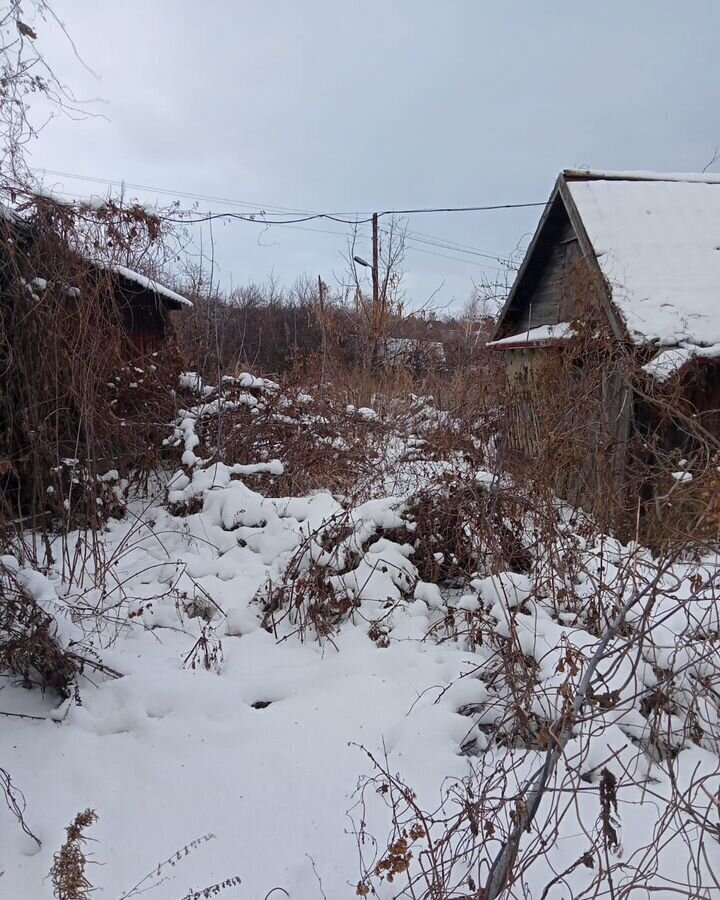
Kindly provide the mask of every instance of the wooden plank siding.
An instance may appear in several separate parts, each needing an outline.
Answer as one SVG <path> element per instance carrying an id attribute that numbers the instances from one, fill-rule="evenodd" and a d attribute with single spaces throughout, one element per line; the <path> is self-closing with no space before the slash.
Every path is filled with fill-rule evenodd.
<path id="1" fill-rule="evenodd" d="M 583 255 L 576 231 L 559 194 L 551 203 L 544 217 L 544 225 L 533 241 L 533 250 L 521 270 L 493 338 L 495 340 L 538 327 L 571 320 L 573 311 L 573 299 L 568 296 L 566 288 L 567 275 L 573 265 Z"/>
<path id="2" fill-rule="evenodd" d="M 518 332 L 545 325 L 553 325 L 565 320 L 562 315 L 567 315 L 569 305 L 564 295 L 565 278 L 570 264 L 577 255 L 574 251 L 578 244 L 571 225 L 568 219 L 560 230 L 556 242 L 547 256 L 535 280 L 532 291 L 524 308 L 520 310 L 514 324 Z"/>
<path id="3" fill-rule="evenodd" d="M 556 466 L 554 481 L 556 493 L 573 505 L 600 513 L 625 506 L 625 464 L 633 410 L 632 396 L 621 369 L 608 357 L 607 367 L 593 374 L 590 381 L 591 392 L 580 405 L 574 399 L 574 387 L 584 388 L 585 373 L 580 356 L 577 370 L 561 355 L 570 351 L 569 347 L 541 347 L 509 350 L 504 353 L 510 400 L 507 410 L 506 446 L 512 460 L 538 464 L 547 473 L 547 465 L 553 466 L 554 450 L 562 456 L 562 463 Z M 548 395 L 559 378 L 569 379 L 566 405 L 559 394 Z"/>
<path id="4" fill-rule="evenodd" d="M 115 302 L 120 313 L 122 323 L 128 338 L 128 348 L 132 357 L 149 355 L 161 349 L 167 337 L 169 314 L 158 297 L 149 291 L 118 286 L 115 289 Z"/>

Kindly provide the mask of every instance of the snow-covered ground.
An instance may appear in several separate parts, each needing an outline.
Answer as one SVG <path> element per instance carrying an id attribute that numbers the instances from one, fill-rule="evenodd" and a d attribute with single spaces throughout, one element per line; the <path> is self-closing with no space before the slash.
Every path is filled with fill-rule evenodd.
<path id="1" fill-rule="evenodd" d="M 521 841 L 519 863 L 525 872 L 507 896 L 576 897 L 599 878 L 600 894 L 669 900 L 682 890 L 695 897 L 719 896 L 718 763 L 720 672 L 715 648 L 720 630 L 715 558 L 662 565 L 647 552 L 600 537 L 580 538 L 570 515 L 559 514 L 556 545 L 535 546 L 527 572 L 478 569 L 465 586 L 422 582 L 415 562 L 413 496 L 428 485 L 441 497 L 440 463 L 419 462 L 390 479 L 403 489 L 387 496 L 388 471 L 379 472 L 375 493 L 351 503 L 324 491 L 287 499 L 262 496 L 257 480 L 281 471 L 272 460 L 259 466 L 205 465 L 197 445 L 197 407 L 181 415 L 174 438 L 186 467 L 149 501 L 132 501 L 124 520 L 111 522 L 81 584 L 66 588 L 57 563 L 42 574 L 5 561 L 26 589 L 57 621 L 60 641 L 91 644 L 112 676 L 87 666 L 79 681 L 79 702 L 23 689 L 14 677 L 0 679 L 0 713 L 0 726 L 0 764 L 24 795 L 26 823 L 43 844 L 39 848 L 0 803 L 0 896 L 22 900 L 53 897 L 48 873 L 74 814 L 89 807 L 100 817 L 90 830 L 88 877 L 101 897 L 175 900 L 236 875 L 242 882 L 223 891 L 230 898 L 348 899 L 373 887 L 390 898 L 408 886 L 402 863 L 392 883 L 384 877 L 393 798 L 406 827 L 411 878 L 431 859 L 444 874 L 444 896 L 474 896 L 518 811 L 518 789 L 543 761 L 595 650 L 623 604 L 636 598 L 619 633 L 610 641 L 582 710 L 568 725 L 567 740 L 535 823 Z M 440 806 L 464 825 L 444 842 L 442 819 L 419 816 Z M 489 472 L 463 472 L 479 485 L 498 485 Z M 399 786 L 395 774 L 414 791 L 409 814 Z M 185 852 L 183 847 L 206 835 L 214 836 Z M 639 870 L 640 883 L 622 894 Z M 528 543 L 537 523 L 527 522 Z"/>

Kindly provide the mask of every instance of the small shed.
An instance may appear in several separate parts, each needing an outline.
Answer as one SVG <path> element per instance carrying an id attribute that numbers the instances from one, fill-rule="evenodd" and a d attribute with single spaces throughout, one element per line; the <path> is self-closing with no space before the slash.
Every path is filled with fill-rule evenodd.
<path id="1" fill-rule="evenodd" d="M 166 367 L 151 360 L 147 367 L 141 358 L 160 350 L 168 335 L 171 315 L 191 305 L 190 301 L 149 277 L 114 262 L 95 259 L 90 241 L 80 242 L 50 219 L 26 218 L 0 204 L 0 470 L 0 517 L 64 516 L 67 509 L 82 509 L 89 517 L 83 521 L 96 521 L 101 511 L 96 502 L 100 474 L 111 470 L 125 471 L 142 466 L 156 445 L 156 424 L 164 421 L 165 390 L 156 388 Z M 166 361 L 172 366 L 174 353 Z"/>
<path id="2" fill-rule="evenodd" d="M 101 277 L 104 273 L 109 279 L 114 299 L 133 350 L 141 355 L 147 355 L 160 349 L 168 335 L 168 325 L 170 314 L 192 307 L 192 302 L 154 279 L 118 264 L 92 263 L 92 267 Z"/>
<path id="3" fill-rule="evenodd" d="M 71 250 L 66 246 L 60 246 L 55 254 L 48 246 L 39 246 L 42 242 L 41 236 L 31 224 L 9 207 L 0 205 L 0 297 L 11 289 L 13 280 L 21 279 L 24 269 L 33 268 L 35 278 L 27 281 L 28 289 L 42 284 L 44 290 L 50 281 L 60 278 L 69 299 L 78 296 L 80 289 L 74 285 L 74 276 L 79 276 L 85 287 L 115 307 L 128 338 L 127 347 L 129 356 L 144 355 L 159 350 L 168 335 L 168 322 L 171 313 L 192 307 L 192 302 L 154 279 L 115 262 L 92 259 Z"/>
<path id="4" fill-rule="evenodd" d="M 720 177 L 702 174 L 661 174 L 645 172 L 595 172 L 566 170 L 558 178 L 487 347 L 503 354 L 511 392 L 507 451 L 533 460 L 553 438 L 558 491 L 569 500 L 593 508 L 609 494 L 626 510 L 657 499 L 659 489 L 635 466 L 639 459 L 658 470 L 660 455 L 670 467 L 687 466 L 701 453 L 705 465 L 717 453 L 720 428 Z M 578 451 L 571 465 L 561 451 L 574 443 Z M 692 479 L 679 472 L 671 473 L 679 484 Z"/>

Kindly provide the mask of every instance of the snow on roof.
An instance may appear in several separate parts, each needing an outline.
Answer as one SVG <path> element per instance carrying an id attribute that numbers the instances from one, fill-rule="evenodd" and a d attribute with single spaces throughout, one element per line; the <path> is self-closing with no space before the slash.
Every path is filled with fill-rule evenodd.
<path id="1" fill-rule="evenodd" d="M 149 277 L 120 265 L 109 263 L 98 263 L 100 267 L 108 271 L 114 272 L 127 280 L 132 282 L 143 289 L 148 290 L 164 298 L 174 304 L 178 306 L 191 308 L 193 304 L 190 300 L 186 298 Z"/>
<path id="2" fill-rule="evenodd" d="M 506 347 L 562 340 L 566 340 L 572 337 L 575 333 L 570 323 L 566 322 L 556 324 L 539 326 L 514 335 L 486 343 L 488 348 Z"/>
<path id="3" fill-rule="evenodd" d="M 566 179 L 593 180 L 649 181 L 705 183 L 711 184 L 720 182 L 720 174 L 708 173 L 661 173 L 648 170 L 627 171 L 579 170 L 567 169 L 562 173 Z"/>
<path id="4" fill-rule="evenodd" d="M 664 349 L 643 366 L 643 370 L 659 381 L 666 381 L 693 359 L 697 358 L 706 359 L 715 359 L 720 357 L 720 344 L 708 347 L 699 347 L 687 346 Z"/>
<path id="5" fill-rule="evenodd" d="M 168 301 L 168 304 L 176 308 L 186 307 L 191 308 L 193 304 L 190 300 L 151 278 L 121 265 L 106 262 L 99 260 L 88 260 L 89 264 L 101 270 L 114 273 L 143 289 L 148 290 Z M 29 229 L 30 225 L 18 212 L 0 201 L 0 218 L 16 226 Z M 53 200 L 60 203 L 51 193 L 37 190 L 34 196 Z"/>
<path id="6" fill-rule="evenodd" d="M 614 302 L 621 312 L 631 337 L 637 343 L 657 342 L 662 346 L 709 346 L 720 342 L 720 177 L 704 175 L 662 175 L 655 173 L 578 173 L 565 173 L 567 184 L 603 273 L 612 287 Z"/>

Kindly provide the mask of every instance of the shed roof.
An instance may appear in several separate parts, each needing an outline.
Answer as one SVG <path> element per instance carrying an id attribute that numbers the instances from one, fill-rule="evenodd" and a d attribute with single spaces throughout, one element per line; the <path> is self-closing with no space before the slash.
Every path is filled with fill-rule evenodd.
<path id="1" fill-rule="evenodd" d="M 663 346 L 708 346 L 720 343 L 720 176 L 647 173 L 604 173 L 565 171 L 563 177 L 603 274 L 610 284 L 613 302 L 623 317 L 630 338 L 637 343 L 656 342 Z"/>
<path id="2" fill-rule="evenodd" d="M 167 308 L 175 310 L 183 308 L 190 308 L 194 305 L 190 300 L 172 290 L 154 279 L 118 264 L 101 262 L 93 263 L 100 269 L 112 273 L 121 283 L 134 289 L 153 293 Z"/>
<path id="3" fill-rule="evenodd" d="M 686 173 L 624 172 L 566 170 L 560 174 L 493 334 L 494 340 L 512 335 L 513 323 L 523 305 L 529 302 L 533 289 L 528 290 L 558 234 L 557 222 L 569 218 L 585 258 L 591 260 L 610 288 L 609 322 L 618 337 L 626 337 L 638 344 L 655 344 L 660 349 L 670 347 L 693 348 L 692 356 L 706 357 L 696 350 L 720 345 L 720 175 Z"/>
<path id="4" fill-rule="evenodd" d="M 82 256 L 90 269 L 107 273 L 121 286 L 134 292 L 150 292 L 166 309 L 177 310 L 184 308 L 192 308 L 193 304 L 189 299 L 179 294 L 153 278 L 118 264 L 98 259 L 92 259 Z M 22 235 L 32 240 L 33 232 L 31 224 L 14 209 L 0 202 L 0 221 L 6 222 L 14 236 Z"/>

